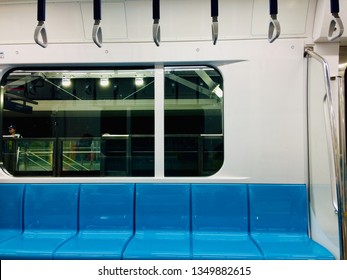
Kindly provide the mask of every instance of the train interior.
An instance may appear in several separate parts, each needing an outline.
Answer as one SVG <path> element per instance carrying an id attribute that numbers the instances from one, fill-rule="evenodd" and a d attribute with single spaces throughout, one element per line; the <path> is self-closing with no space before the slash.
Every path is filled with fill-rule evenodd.
<path id="1" fill-rule="evenodd" d="M 286 260 L 347 260 L 347 164 L 346 155 L 345 98 L 347 58 L 347 2 L 332 0 L 144 0 L 66 1 L 0 0 L 0 77 L 1 81 L 0 124 L 2 139 L 0 150 L 0 259 L 110 259 L 141 260 L 145 259 Z"/>

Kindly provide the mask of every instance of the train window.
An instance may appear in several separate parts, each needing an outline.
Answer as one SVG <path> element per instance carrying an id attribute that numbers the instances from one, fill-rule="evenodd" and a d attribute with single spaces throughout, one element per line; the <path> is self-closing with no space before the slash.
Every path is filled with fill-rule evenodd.
<path id="1" fill-rule="evenodd" d="M 0 148 L 3 167 L 11 174 L 17 176 L 96 176 L 155 177 L 155 152 L 154 145 L 155 135 L 155 105 L 154 100 L 155 68 L 144 68 L 96 69 L 63 69 L 59 68 L 43 69 L 16 69 L 6 74 L 2 79 L 3 107 L 1 111 L 3 136 Z M 207 176 L 216 173 L 223 164 L 223 81 L 220 73 L 211 67 L 164 67 L 165 92 L 164 139 L 159 140 L 164 144 L 165 176 Z"/>
<path id="2" fill-rule="evenodd" d="M 57 176 L 154 176 L 154 70 L 150 68 L 134 69 L 77 69 L 15 70 L 6 75 L 2 80 L 2 91 L 4 102 L 2 110 L 3 128 L 2 159 L 5 169 L 10 173 L 17 176 L 36 176 L 40 175 Z M 21 137 L 9 136 L 9 126 L 14 126 Z"/>
<path id="3" fill-rule="evenodd" d="M 223 131 L 223 83 L 221 75 L 215 69 L 204 66 L 202 67 L 165 67 L 165 176 L 206 176 L 214 174 L 221 168 L 224 156 Z"/>

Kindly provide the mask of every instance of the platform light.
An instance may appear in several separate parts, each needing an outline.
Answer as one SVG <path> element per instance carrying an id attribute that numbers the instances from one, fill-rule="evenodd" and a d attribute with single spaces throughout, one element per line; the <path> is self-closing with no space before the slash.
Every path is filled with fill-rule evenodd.
<path id="1" fill-rule="evenodd" d="M 63 87 L 67 87 L 71 86 L 71 79 L 69 78 L 63 78 L 62 81 L 62 85 Z"/>
<path id="2" fill-rule="evenodd" d="M 144 79 L 140 77 L 136 77 L 138 78 L 135 78 L 135 85 L 139 87 L 139 86 L 143 86 L 144 84 Z"/>
<path id="3" fill-rule="evenodd" d="M 100 85 L 103 87 L 107 87 L 109 84 L 109 79 L 107 78 L 101 78 L 100 81 Z"/>

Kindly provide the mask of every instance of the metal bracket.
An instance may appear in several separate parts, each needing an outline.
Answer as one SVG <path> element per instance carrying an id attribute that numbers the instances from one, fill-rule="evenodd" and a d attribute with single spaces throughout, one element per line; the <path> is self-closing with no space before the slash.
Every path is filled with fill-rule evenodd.
<path id="1" fill-rule="evenodd" d="M 304 53 L 303 57 L 306 58 L 307 58 L 309 52 L 313 52 L 314 48 L 313 45 L 307 45 L 307 47 L 306 45 L 304 49 Z"/>

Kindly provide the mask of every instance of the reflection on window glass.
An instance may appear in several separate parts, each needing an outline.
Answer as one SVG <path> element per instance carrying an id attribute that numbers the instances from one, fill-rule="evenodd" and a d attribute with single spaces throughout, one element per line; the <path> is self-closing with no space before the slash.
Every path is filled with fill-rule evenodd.
<path id="1" fill-rule="evenodd" d="M 25 175 L 74 176 L 154 176 L 154 74 L 153 69 L 106 69 L 80 69 L 76 70 L 56 69 L 46 70 L 14 70 L 2 80 L 4 100 L 2 158 L 6 169 L 9 173 L 19 176 Z M 17 132 L 21 134 L 21 139 L 10 135 L 8 129 L 11 125 L 16 126 Z"/>
<path id="2" fill-rule="evenodd" d="M 223 92 L 222 77 L 215 69 L 207 67 L 167 67 L 165 70 L 165 176 L 206 176 L 214 174 L 221 168 L 223 161 L 223 125 L 222 127 Z"/>
<path id="3" fill-rule="evenodd" d="M 132 69 L 56 69 L 25 70 L 14 70 L 2 78 L 2 93 L 4 98 L 3 119 L 3 136 L 1 150 L 1 155 L 6 171 L 16 176 L 142 176 L 151 177 L 155 176 L 154 163 L 154 119 L 155 115 L 154 100 L 154 69 L 148 68 Z M 221 75 L 212 67 L 165 67 L 165 117 L 162 121 L 165 125 L 165 139 L 159 139 L 165 143 L 165 176 L 207 176 L 216 173 L 221 167 L 223 160 L 223 87 Z"/>

